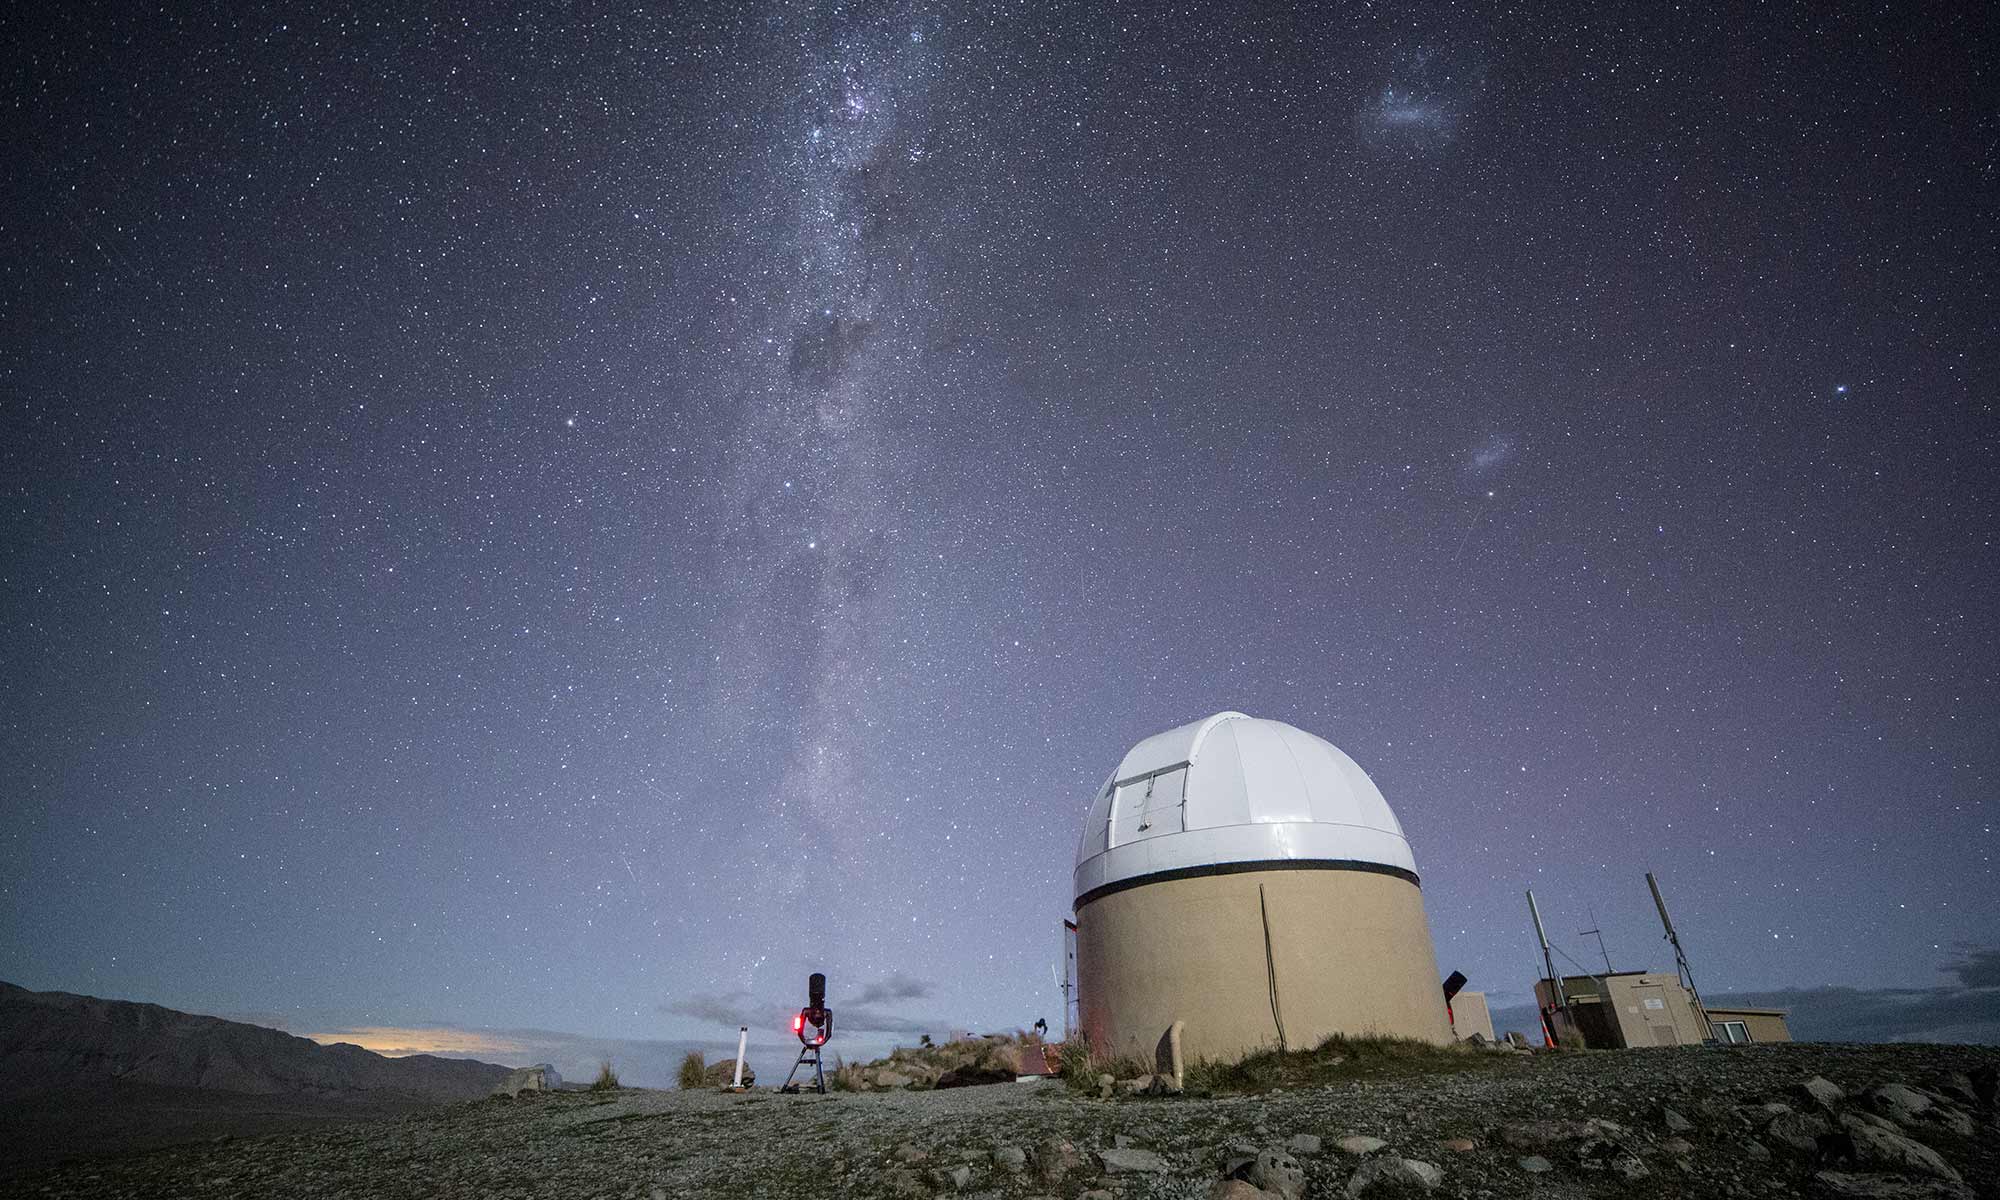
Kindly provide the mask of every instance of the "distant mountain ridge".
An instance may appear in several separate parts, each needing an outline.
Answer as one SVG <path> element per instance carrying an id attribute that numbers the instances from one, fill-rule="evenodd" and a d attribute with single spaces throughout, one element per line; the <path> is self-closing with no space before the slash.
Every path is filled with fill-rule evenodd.
<path id="1" fill-rule="evenodd" d="M 254 1095 L 324 1100 L 445 1102 L 485 1097 L 510 1069 L 506 1066 L 426 1055 L 389 1058 L 349 1044 L 323 1045 L 276 1030 L 178 1011 L 151 1004 L 103 999 L 60 992 L 37 992 L 0 981 L 0 1097 L 122 1082 Z"/>

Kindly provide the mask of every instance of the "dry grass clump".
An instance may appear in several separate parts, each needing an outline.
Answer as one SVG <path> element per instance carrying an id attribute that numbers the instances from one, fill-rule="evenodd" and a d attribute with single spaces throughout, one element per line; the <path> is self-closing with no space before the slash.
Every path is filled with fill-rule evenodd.
<path id="1" fill-rule="evenodd" d="M 683 1059 L 678 1070 L 678 1086 L 683 1090 L 697 1090 L 703 1087 L 706 1081 L 706 1065 L 702 1053 L 698 1050 L 689 1052 Z"/>
<path id="2" fill-rule="evenodd" d="M 616 1090 L 621 1086 L 618 1076 L 609 1060 L 602 1060 L 598 1075 L 590 1086 L 591 1091 L 598 1092 Z"/>
<path id="3" fill-rule="evenodd" d="M 1086 1036 L 1079 1029 L 1060 1045 L 1058 1053 L 1058 1076 L 1072 1089 L 1095 1092 L 1101 1075 L 1110 1074 L 1120 1080 L 1152 1073 L 1154 1068 L 1138 1058 L 1116 1058 L 1098 1053 L 1090 1044 Z"/>
<path id="4" fill-rule="evenodd" d="M 1438 1045 L 1413 1039 L 1333 1035 L 1311 1050 L 1285 1051 L 1267 1048 L 1235 1062 L 1197 1061 L 1186 1068 L 1184 1081 L 1188 1094 L 1201 1095 L 1258 1093 L 1277 1088 L 1321 1086 L 1343 1082 L 1456 1073 L 1494 1068 L 1513 1061 L 1512 1057 L 1464 1044 Z"/>

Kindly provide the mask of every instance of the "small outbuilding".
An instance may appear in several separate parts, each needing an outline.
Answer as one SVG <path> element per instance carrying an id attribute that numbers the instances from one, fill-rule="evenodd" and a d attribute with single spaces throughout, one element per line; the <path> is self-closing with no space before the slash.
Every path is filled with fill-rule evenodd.
<path id="1" fill-rule="evenodd" d="M 1078 1008 L 1090 1044 L 1113 1055 L 1151 1057 L 1178 1022 L 1186 1058 L 1234 1059 L 1264 1047 L 1310 1048 L 1332 1034 L 1401 1036 L 1444 1044 L 1452 1040 L 1414 860 L 1400 824 L 1368 774 L 1334 745 L 1282 722 L 1227 711 L 1146 739 L 1130 749 L 1094 797 L 1085 819 L 1074 874 Z"/>

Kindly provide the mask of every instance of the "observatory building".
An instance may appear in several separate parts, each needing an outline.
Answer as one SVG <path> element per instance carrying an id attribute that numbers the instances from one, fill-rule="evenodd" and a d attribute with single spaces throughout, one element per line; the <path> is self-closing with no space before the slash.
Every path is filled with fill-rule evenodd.
<path id="1" fill-rule="evenodd" d="M 1369 776 L 1336 746 L 1287 724 L 1225 712 L 1145 739 L 1130 750 L 1092 802 L 1080 839 L 1074 876 L 1078 1005 L 1083 1030 L 1098 1050 L 1151 1059 L 1172 1024 L 1182 1022 L 1182 1052 L 1188 1058 L 1234 1059 L 1266 1047 L 1309 1048 L 1332 1034 L 1404 1036 L 1445 1044 L 1451 1037 L 1415 865 L 1400 825 Z"/>

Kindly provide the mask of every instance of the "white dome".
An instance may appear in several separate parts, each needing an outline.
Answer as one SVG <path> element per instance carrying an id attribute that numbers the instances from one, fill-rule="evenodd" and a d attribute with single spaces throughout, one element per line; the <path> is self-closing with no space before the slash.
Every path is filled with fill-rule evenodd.
<path id="1" fill-rule="evenodd" d="M 1152 879 L 1257 869 L 1259 864 L 1376 870 L 1416 880 L 1415 865 L 1400 824 L 1373 782 L 1351 758 L 1328 742 L 1284 723 L 1227 711 L 1146 739 L 1131 749 L 1091 803 L 1078 848 L 1073 891 L 1079 905 L 1098 894 Z"/>

